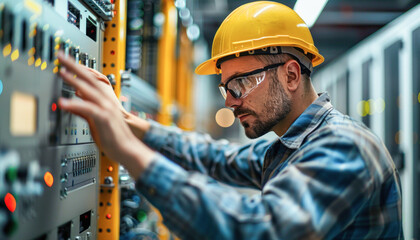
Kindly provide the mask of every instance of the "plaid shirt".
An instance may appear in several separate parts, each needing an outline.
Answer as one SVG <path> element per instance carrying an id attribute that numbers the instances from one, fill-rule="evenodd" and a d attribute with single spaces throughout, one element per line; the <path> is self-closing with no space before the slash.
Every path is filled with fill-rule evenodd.
<path id="1" fill-rule="evenodd" d="M 336 111 L 331 104 L 327 94 L 323 94 L 299 116 L 284 135 L 274 141 L 258 140 L 243 146 L 236 145 L 224 140 L 215 141 L 208 135 L 182 131 L 174 127 L 164 127 L 152 122 L 152 127 L 145 137 L 144 142 L 161 153 L 156 155 L 155 160 L 137 181 L 137 188 L 155 206 L 161 211 L 166 226 L 182 239 L 360 239 L 403 239 L 401 215 L 401 190 L 399 177 L 392 160 L 383 143 L 363 125 Z M 262 194 L 249 197 L 219 183 L 218 181 L 233 185 L 260 189 Z"/>

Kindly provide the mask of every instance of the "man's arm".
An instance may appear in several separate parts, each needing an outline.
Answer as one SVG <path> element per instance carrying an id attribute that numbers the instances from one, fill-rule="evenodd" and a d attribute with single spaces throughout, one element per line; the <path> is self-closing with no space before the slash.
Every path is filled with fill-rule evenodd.
<path id="1" fill-rule="evenodd" d="M 257 188 L 261 187 L 260 183 L 262 168 L 262 164 L 265 152 L 271 143 L 264 140 L 255 142 L 244 146 L 232 144 L 225 140 L 215 141 L 207 134 L 202 134 L 191 132 L 185 132 L 175 127 L 165 127 L 155 122 L 142 119 L 126 111 L 122 106 L 116 97 L 108 80 L 104 75 L 95 70 L 82 66 L 78 66 L 78 69 L 90 73 L 93 77 L 92 82 L 104 95 L 102 98 L 103 102 L 110 101 L 107 105 L 113 106 L 114 110 L 119 110 L 134 136 L 146 143 L 151 148 L 158 151 L 184 168 L 190 170 L 199 171 L 219 180 L 232 185 L 246 186 Z M 67 64 L 72 64 L 71 61 L 62 60 Z M 83 97 L 79 89 L 78 94 L 83 100 Z"/>
<path id="2" fill-rule="evenodd" d="M 201 174 L 187 172 L 157 154 L 153 162 L 141 176 L 136 185 L 138 190 L 155 206 L 159 209 L 163 216 L 165 225 L 182 239 L 332 239 L 340 233 L 354 221 L 371 198 L 375 183 L 360 152 L 353 142 L 341 137 L 327 138 L 307 149 L 305 154 L 279 172 L 275 172 L 270 180 L 265 186 L 261 195 L 250 197 L 242 195 Z"/>
<path id="3" fill-rule="evenodd" d="M 152 148 L 158 151 L 172 161 L 176 163 L 185 169 L 190 170 L 198 171 L 230 185 L 251 187 L 261 189 L 262 165 L 267 149 L 271 146 L 272 141 L 262 140 L 253 141 L 245 145 L 240 145 L 231 143 L 226 140 L 213 140 L 210 135 L 201 133 L 184 131 L 176 127 L 163 126 L 150 120 L 151 127 L 144 137 L 142 141 Z"/>

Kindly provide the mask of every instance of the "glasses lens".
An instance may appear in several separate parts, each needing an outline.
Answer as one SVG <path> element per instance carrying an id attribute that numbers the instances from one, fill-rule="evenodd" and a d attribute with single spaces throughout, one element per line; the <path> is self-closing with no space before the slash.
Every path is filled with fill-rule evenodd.
<path id="1" fill-rule="evenodd" d="M 219 89 L 224 99 L 226 100 L 227 96 L 226 90 L 224 86 L 219 86 Z"/>
<path id="2" fill-rule="evenodd" d="M 265 78 L 265 72 L 260 72 L 262 73 L 259 73 L 243 77 L 239 77 L 234 79 L 229 82 L 227 87 L 228 89 L 235 98 L 239 98 L 244 97 L 247 95 L 257 87 Z"/>

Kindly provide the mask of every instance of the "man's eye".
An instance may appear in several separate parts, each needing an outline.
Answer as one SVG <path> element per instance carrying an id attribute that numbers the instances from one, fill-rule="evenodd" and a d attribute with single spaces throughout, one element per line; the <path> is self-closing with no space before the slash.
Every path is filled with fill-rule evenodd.
<path id="1" fill-rule="evenodd" d="M 238 86 L 242 88 L 244 88 L 248 86 L 249 82 L 250 81 L 246 78 L 248 77 L 240 77 L 236 78 L 234 82 L 236 83 L 234 85 Z"/>

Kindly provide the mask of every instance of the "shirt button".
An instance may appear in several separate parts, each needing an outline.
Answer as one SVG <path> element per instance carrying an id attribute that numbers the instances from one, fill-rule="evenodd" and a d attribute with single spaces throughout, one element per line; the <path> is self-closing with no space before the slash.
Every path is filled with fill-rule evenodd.
<path id="1" fill-rule="evenodd" d="M 149 192 L 151 195 L 155 195 L 156 193 L 156 189 L 154 188 L 149 188 Z"/>

